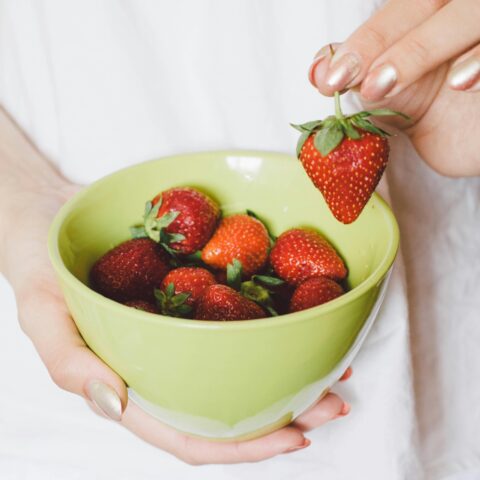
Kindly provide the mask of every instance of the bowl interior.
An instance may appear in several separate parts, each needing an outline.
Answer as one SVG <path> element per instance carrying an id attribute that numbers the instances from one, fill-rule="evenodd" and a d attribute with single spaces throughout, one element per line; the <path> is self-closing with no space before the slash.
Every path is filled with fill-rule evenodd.
<path id="1" fill-rule="evenodd" d="M 215 152 L 181 155 L 144 163 L 117 172 L 95 183 L 76 196 L 65 209 L 58 233 L 58 250 L 65 267 L 81 282 L 88 284 L 88 273 L 93 263 L 110 248 L 129 238 L 129 227 L 141 221 L 145 202 L 162 190 L 176 186 L 194 186 L 209 194 L 220 203 L 226 215 L 251 209 L 265 220 L 274 235 L 278 235 L 286 229 L 298 226 L 309 226 L 317 229 L 328 238 L 346 262 L 349 272 L 347 282 L 350 289 L 358 286 L 389 260 L 388 255 L 396 238 L 396 224 L 392 214 L 379 195 L 374 195 L 357 221 L 349 225 L 343 225 L 332 216 L 319 192 L 312 184 L 296 159 L 286 155 L 255 152 Z"/>

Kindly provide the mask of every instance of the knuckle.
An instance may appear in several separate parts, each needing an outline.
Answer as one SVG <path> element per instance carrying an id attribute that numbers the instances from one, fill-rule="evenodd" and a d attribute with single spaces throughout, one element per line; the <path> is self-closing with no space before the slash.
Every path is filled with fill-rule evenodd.
<path id="1" fill-rule="evenodd" d="M 420 6 L 423 6 L 427 12 L 431 12 L 433 10 L 439 10 L 447 4 L 450 0 L 423 0 L 420 2 Z"/>
<path id="2" fill-rule="evenodd" d="M 451 0 L 423 0 L 423 4 L 429 9 L 439 10 L 440 9 L 447 4 Z"/>
<path id="3" fill-rule="evenodd" d="M 414 37 L 412 37 L 405 40 L 404 49 L 405 54 L 408 55 L 408 60 L 418 66 L 422 67 L 428 64 L 429 59 L 432 55 L 432 53 L 422 41 Z"/>
<path id="4" fill-rule="evenodd" d="M 367 45 L 374 45 L 383 51 L 387 49 L 389 42 L 387 37 L 384 33 L 372 26 L 367 24 L 364 27 L 362 34 L 362 43 L 365 43 Z"/>

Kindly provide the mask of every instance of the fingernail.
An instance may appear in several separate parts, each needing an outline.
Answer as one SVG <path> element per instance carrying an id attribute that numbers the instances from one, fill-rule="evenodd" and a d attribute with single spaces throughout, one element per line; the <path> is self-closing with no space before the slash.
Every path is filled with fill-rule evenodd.
<path id="1" fill-rule="evenodd" d="M 342 418 L 346 416 L 350 413 L 351 407 L 348 403 L 344 403 L 341 410 L 340 411 L 334 418 L 334 420 L 339 419 L 337 418 Z"/>
<path id="2" fill-rule="evenodd" d="M 341 416 L 345 416 L 349 414 L 351 410 L 351 405 L 346 402 L 345 401 L 342 407 L 342 408 L 339 413 Z"/>
<path id="3" fill-rule="evenodd" d="M 315 87 L 317 87 L 315 76 L 315 72 L 317 67 L 326 57 L 326 54 L 322 56 L 315 57 L 315 58 L 309 69 L 308 76 L 310 83 Z"/>
<path id="4" fill-rule="evenodd" d="M 480 59 L 473 57 L 455 66 L 449 74 L 448 80 L 449 86 L 456 90 L 475 91 L 480 90 Z"/>
<path id="5" fill-rule="evenodd" d="M 353 372 L 353 371 L 351 367 L 348 367 L 346 371 L 344 373 L 342 377 L 341 377 L 339 381 L 343 382 L 346 381 L 352 376 Z"/>
<path id="6" fill-rule="evenodd" d="M 321 48 L 315 55 L 312 63 L 309 69 L 308 77 L 311 84 L 315 87 L 317 87 L 317 80 L 315 76 L 316 69 L 319 64 L 326 58 L 332 55 L 332 48 L 335 52 L 336 47 L 341 44 L 337 43 L 332 43 Z"/>
<path id="7" fill-rule="evenodd" d="M 122 417 L 122 406 L 120 398 L 114 389 L 105 383 L 93 379 L 86 387 L 86 392 L 90 400 L 109 418 L 116 421 L 120 421 Z"/>
<path id="8" fill-rule="evenodd" d="M 303 449 L 307 447 L 311 444 L 311 441 L 309 439 L 305 438 L 303 444 L 298 446 L 291 447 L 285 450 L 283 453 L 289 453 L 295 451 L 297 451 Z"/>
<path id="9" fill-rule="evenodd" d="M 338 58 L 333 58 L 328 72 L 326 76 L 326 84 L 333 89 L 337 91 L 341 90 L 348 86 L 360 72 L 360 58 L 354 53 L 347 53 Z"/>
<path id="10" fill-rule="evenodd" d="M 392 65 L 386 64 L 376 68 L 367 75 L 362 84 L 361 91 L 361 95 L 368 100 L 379 100 L 385 97 L 394 87 L 398 79 L 397 70 Z"/>

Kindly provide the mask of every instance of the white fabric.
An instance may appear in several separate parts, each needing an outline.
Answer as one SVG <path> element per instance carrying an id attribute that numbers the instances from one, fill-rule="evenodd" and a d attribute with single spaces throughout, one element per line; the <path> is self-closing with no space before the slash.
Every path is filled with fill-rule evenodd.
<path id="1" fill-rule="evenodd" d="M 14 298 L 6 285 L 1 282 L 0 361 L 0 478 L 5 479 L 241 479 L 300 479 L 359 480 L 442 479 L 463 471 L 480 479 L 480 364 L 477 346 L 480 340 L 479 179 L 455 180 L 441 178 L 426 167 L 401 135 L 393 141 L 391 161 L 383 191 L 390 196 L 401 226 L 402 249 L 378 320 L 353 366 L 355 375 L 347 384 L 336 388 L 353 407 L 350 416 L 308 434 L 313 443 L 308 449 L 255 464 L 191 467 L 137 439 L 118 426 L 92 415 L 81 399 L 56 389 L 31 346 L 16 324 Z M 287 124 L 323 117 L 332 110 L 331 101 L 320 96 L 306 82 L 306 69 L 315 51 L 329 41 L 342 40 L 374 11 L 375 3 L 362 0 L 325 1 L 317 0 L 227 0 L 126 1 L 4 0 L 0 2 L 0 100 L 36 143 L 71 179 L 85 184 L 121 167 L 158 156 L 187 151 L 230 148 L 266 149 L 293 153 L 297 135 Z"/>

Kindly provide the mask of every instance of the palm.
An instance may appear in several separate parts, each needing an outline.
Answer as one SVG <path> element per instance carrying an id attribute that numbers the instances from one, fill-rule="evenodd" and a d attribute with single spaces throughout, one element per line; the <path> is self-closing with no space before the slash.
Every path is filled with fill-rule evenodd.
<path id="1" fill-rule="evenodd" d="M 480 110 L 480 95 L 456 91 L 449 88 L 446 81 L 449 64 L 444 64 L 425 76 L 395 97 L 377 102 L 374 106 L 385 106 L 405 113 L 411 116 L 413 124 L 405 126 L 405 122 L 401 122 L 396 118 L 392 117 L 381 119 L 387 123 L 400 127 L 407 133 L 416 149 L 422 157 L 434 170 L 446 175 L 455 175 L 459 171 L 466 175 L 474 173 L 474 167 L 480 147 L 480 139 L 476 134 L 473 120 Z"/>

